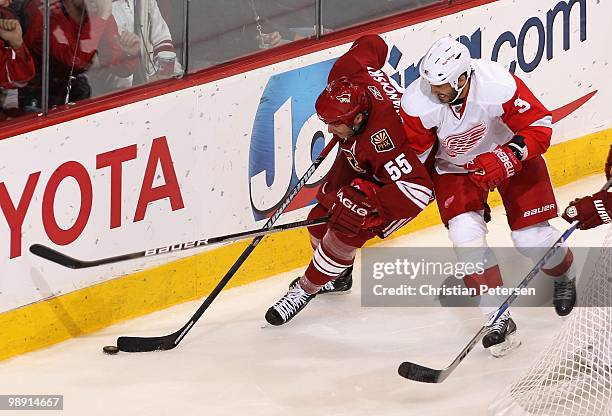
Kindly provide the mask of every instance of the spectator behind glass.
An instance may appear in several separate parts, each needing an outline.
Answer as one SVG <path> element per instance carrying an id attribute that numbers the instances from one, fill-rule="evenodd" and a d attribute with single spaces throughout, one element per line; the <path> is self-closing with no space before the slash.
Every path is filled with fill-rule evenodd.
<path id="1" fill-rule="evenodd" d="M 264 49 L 279 45 L 282 40 L 280 33 L 275 25 L 266 18 L 268 10 L 264 7 L 267 3 L 255 0 L 206 0 L 208 1 L 190 1 L 189 13 L 190 60 L 193 64 L 194 70 L 231 60 Z"/>
<path id="2" fill-rule="evenodd" d="M 22 36 L 22 29 L 20 23 L 13 12 L 7 8 L 10 4 L 10 0 L 0 0 L 0 107 L 0 121 L 6 120 L 7 116 L 4 111 L 8 107 L 16 107 L 7 103 L 7 90 L 25 86 L 35 75 L 35 69 L 34 62 L 27 47 L 23 41 Z"/>
<path id="3" fill-rule="evenodd" d="M 139 63 L 140 42 L 137 36 L 127 31 L 119 35 L 116 23 L 111 14 L 113 0 L 50 0 L 50 61 L 49 66 L 50 78 L 49 105 L 54 106 L 77 101 L 91 97 L 91 89 L 85 73 L 93 66 L 103 68 L 119 76 L 126 77 L 134 73 Z M 41 72 L 43 28 L 42 0 L 33 0 L 24 8 L 28 27 L 24 40 L 32 53 L 36 63 L 36 78 L 26 87 L 19 90 L 20 105 L 35 108 L 40 107 L 41 95 Z"/>
<path id="4" fill-rule="evenodd" d="M 140 38 L 142 47 L 140 54 L 142 62 L 135 74 L 127 77 L 121 77 L 107 71 L 98 71 L 94 74 L 90 71 L 88 75 L 95 95 L 132 86 L 145 82 L 151 82 L 181 74 L 182 70 L 180 63 L 176 60 L 176 54 L 169 29 L 161 13 L 156 0 L 141 0 L 137 2 L 133 0 L 112 0 L 112 14 L 121 33 L 126 32 L 134 33 Z M 134 26 L 138 16 L 141 23 L 140 29 Z M 142 9 L 137 11 L 135 5 Z"/>
<path id="5" fill-rule="evenodd" d="M 275 27 L 280 33 L 283 39 L 292 40 L 296 40 L 314 36 L 316 32 L 315 24 L 316 20 L 316 11 L 315 0 L 267 0 L 261 3 L 265 4 L 265 15 L 267 20 L 273 22 Z"/>

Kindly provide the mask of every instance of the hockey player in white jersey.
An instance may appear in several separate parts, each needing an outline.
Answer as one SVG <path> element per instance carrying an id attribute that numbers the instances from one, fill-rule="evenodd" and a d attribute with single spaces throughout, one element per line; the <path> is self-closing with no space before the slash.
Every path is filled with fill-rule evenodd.
<path id="1" fill-rule="evenodd" d="M 487 197 L 490 191 L 497 188 L 503 201 L 514 244 L 518 251 L 536 262 L 557 238 L 557 232 L 547 221 L 557 216 L 557 207 L 549 175 L 542 154 L 549 148 L 552 131 L 552 118 L 550 113 L 518 77 L 510 73 L 498 63 L 471 58 L 468 48 L 447 36 L 435 42 L 423 57 L 420 66 L 420 78 L 408 87 L 401 101 L 401 113 L 408 141 L 423 162 L 427 160 L 434 183 L 435 195 L 442 220 L 447 227 L 449 236 L 461 261 L 486 261 L 488 267 L 483 274 L 475 274 L 464 277 L 465 286 L 479 290 L 481 285 L 493 288 L 503 285 L 500 269 L 486 239 L 488 210 Z M 543 272 L 554 279 L 553 304 L 558 315 L 569 315 L 576 301 L 575 278 L 572 252 L 565 247 L 547 263 Z M 490 329 L 483 339 L 483 345 L 495 355 L 500 355 L 519 342 L 507 337 L 517 330 L 508 310 Z M 480 307 L 487 316 L 502 302 L 484 295 L 479 298 Z"/>

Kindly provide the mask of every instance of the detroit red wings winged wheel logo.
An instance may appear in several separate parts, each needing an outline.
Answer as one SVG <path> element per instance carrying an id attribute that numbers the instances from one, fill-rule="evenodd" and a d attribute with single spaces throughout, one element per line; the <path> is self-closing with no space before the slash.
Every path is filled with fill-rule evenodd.
<path id="1" fill-rule="evenodd" d="M 486 123 L 482 122 L 461 134 L 450 135 L 442 141 L 442 146 L 446 149 L 449 156 L 454 157 L 465 154 L 475 147 L 476 145 L 480 143 L 486 134 L 487 128 Z"/>

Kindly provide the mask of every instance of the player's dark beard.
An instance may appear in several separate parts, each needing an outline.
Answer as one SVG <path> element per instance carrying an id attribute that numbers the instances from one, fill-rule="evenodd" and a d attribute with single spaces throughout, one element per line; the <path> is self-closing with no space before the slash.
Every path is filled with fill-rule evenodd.
<path id="1" fill-rule="evenodd" d="M 457 99 L 459 94 L 456 90 L 453 90 L 453 92 L 450 98 L 447 103 L 450 104 L 457 104 L 461 101 Z M 457 100 L 457 102 L 454 101 Z"/>

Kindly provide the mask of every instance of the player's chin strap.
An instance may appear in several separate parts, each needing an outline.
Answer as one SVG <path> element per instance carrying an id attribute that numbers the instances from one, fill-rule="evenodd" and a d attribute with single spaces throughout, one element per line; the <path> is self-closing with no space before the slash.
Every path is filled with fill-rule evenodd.
<path id="1" fill-rule="evenodd" d="M 466 72 L 466 81 L 463 86 L 459 88 L 453 87 L 453 88 L 457 93 L 455 97 L 449 104 L 454 104 L 459 98 L 464 89 L 469 85 L 471 77 L 472 70 Z"/>
<path id="2" fill-rule="evenodd" d="M 364 116 L 362 122 L 357 125 L 353 124 L 352 129 L 352 130 L 355 136 L 356 135 L 360 134 L 364 130 L 366 126 L 368 121 L 369 113 L 366 111 L 362 112 L 364 113 L 360 113 Z"/>
<path id="3" fill-rule="evenodd" d="M 367 111 L 360 113 L 363 115 L 363 119 L 361 123 L 352 125 L 351 130 L 353 131 L 353 135 L 350 136 L 345 138 L 340 138 L 341 142 L 344 143 L 348 143 L 352 144 L 355 140 L 355 136 L 358 135 L 363 132 L 367 124 L 368 118 L 369 115 Z"/>

